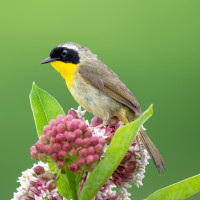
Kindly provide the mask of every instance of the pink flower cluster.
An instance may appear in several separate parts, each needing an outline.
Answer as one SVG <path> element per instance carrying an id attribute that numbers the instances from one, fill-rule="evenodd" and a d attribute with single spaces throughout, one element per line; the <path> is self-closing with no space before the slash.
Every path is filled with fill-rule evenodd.
<path id="1" fill-rule="evenodd" d="M 39 164 L 34 164 L 34 167 L 31 169 L 27 169 L 26 171 L 22 172 L 22 176 L 18 178 L 20 179 L 17 181 L 21 184 L 16 193 L 14 193 L 14 198 L 11 200 L 16 200 L 23 199 L 27 200 L 42 199 L 61 200 L 64 200 L 62 196 L 58 193 L 56 186 L 57 177 L 56 174 L 51 173 L 48 167 L 48 165 L 41 162 L 37 163 Z"/>
<path id="2" fill-rule="evenodd" d="M 134 173 L 136 172 L 137 167 L 136 156 L 134 151 L 133 151 L 130 147 L 122 161 L 112 175 L 110 179 L 111 179 L 114 184 L 118 187 L 122 187 L 124 183 L 127 183 L 133 181 L 134 177 Z M 135 145 L 135 143 L 134 141 L 132 145 Z"/>
<path id="3" fill-rule="evenodd" d="M 95 199 L 96 200 L 120 200 L 121 198 L 120 194 L 117 194 L 115 190 L 111 190 L 116 187 L 108 181 L 107 181 L 99 191 L 96 196 Z"/>
<path id="4" fill-rule="evenodd" d="M 142 179 L 144 178 L 145 168 L 145 167 L 148 163 L 149 156 L 146 149 L 145 148 L 138 137 L 136 137 L 126 154 L 125 156 L 117 168 L 105 184 L 100 190 L 98 194 L 95 198 L 95 200 L 99 200 L 100 199 L 105 200 L 109 199 L 116 200 L 120 199 L 125 196 L 125 199 L 129 199 L 130 194 L 127 192 L 127 188 L 131 186 L 127 183 L 133 182 L 137 187 L 142 186 Z M 94 117 L 91 123 L 92 127 L 96 127 L 100 129 L 101 132 L 104 132 L 104 137 L 106 137 L 106 141 L 108 145 L 111 142 L 112 138 L 119 127 L 123 126 L 124 124 L 116 118 L 111 119 L 111 120 L 108 124 L 104 125 L 102 120 L 96 117 Z M 117 194 L 112 190 L 114 186 L 119 188 L 121 193 Z"/>
<path id="5" fill-rule="evenodd" d="M 103 186 L 98 192 L 94 199 L 95 200 L 132 200 L 129 198 L 131 195 L 131 194 L 127 192 L 127 189 L 131 187 L 132 186 L 126 183 L 123 186 L 119 187 L 118 188 L 118 192 L 112 188 L 116 188 L 116 184 L 115 186 L 110 180 L 107 180 L 105 184 Z"/>
<path id="6" fill-rule="evenodd" d="M 93 136 L 91 131 L 86 122 L 82 118 L 78 117 L 76 112 L 74 110 L 70 110 L 67 116 L 63 115 L 58 115 L 57 119 L 52 119 L 48 125 L 44 127 L 43 131 L 43 135 L 40 136 L 39 141 L 35 145 L 31 147 L 31 155 L 32 159 L 44 161 L 51 161 L 56 162 L 57 167 L 60 169 L 64 169 L 66 164 L 66 159 L 72 160 L 68 166 L 69 170 L 75 173 L 79 173 L 82 171 L 82 167 L 85 166 L 87 171 L 91 171 L 95 168 L 95 164 L 103 153 L 103 148 L 106 142 L 104 138 L 100 136 Z"/>

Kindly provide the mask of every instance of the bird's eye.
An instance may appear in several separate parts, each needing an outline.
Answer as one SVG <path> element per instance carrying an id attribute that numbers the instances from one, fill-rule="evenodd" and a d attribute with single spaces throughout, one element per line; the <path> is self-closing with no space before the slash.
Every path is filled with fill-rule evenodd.
<path id="1" fill-rule="evenodd" d="M 63 50 L 61 53 L 61 54 L 64 58 L 67 54 L 68 53 L 67 50 Z"/>

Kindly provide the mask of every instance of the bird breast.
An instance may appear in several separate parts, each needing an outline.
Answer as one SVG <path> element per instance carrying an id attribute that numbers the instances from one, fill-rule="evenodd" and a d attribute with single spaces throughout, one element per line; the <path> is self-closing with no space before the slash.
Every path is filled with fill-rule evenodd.
<path id="1" fill-rule="evenodd" d="M 112 117 L 116 111 L 116 110 L 120 109 L 120 103 L 108 96 L 104 93 L 83 80 L 81 76 L 77 73 L 73 82 L 73 84 L 70 90 L 71 93 L 74 98 L 78 103 L 79 104 L 89 112 L 93 113 L 96 116 L 106 121 Z"/>

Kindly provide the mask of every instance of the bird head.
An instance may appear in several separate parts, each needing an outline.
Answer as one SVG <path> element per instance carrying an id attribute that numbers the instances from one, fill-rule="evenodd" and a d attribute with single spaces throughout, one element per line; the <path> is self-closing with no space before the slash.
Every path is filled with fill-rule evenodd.
<path id="1" fill-rule="evenodd" d="M 77 44 L 73 43 L 65 43 L 63 44 L 58 46 L 52 49 L 50 53 L 50 56 L 41 62 L 41 64 L 44 64 L 53 62 L 58 61 L 66 63 L 77 64 L 80 62 L 81 46 Z M 83 46 L 82 48 L 84 48 Z"/>
<path id="2" fill-rule="evenodd" d="M 84 64 L 85 62 L 89 62 L 91 60 L 96 59 L 96 55 L 92 53 L 91 52 L 89 49 L 76 43 L 68 42 L 70 43 L 65 43 L 58 46 L 52 49 L 50 53 L 49 57 L 42 61 L 41 64 L 51 63 L 54 68 L 59 72 L 62 74 L 63 71 L 65 71 L 71 67 L 76 66 L 81 63 Z"/>

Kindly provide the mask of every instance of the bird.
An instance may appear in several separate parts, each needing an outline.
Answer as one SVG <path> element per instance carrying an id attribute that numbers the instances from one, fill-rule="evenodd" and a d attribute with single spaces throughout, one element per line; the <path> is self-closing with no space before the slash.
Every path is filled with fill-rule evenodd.
<path id="1" fill-rule="evenodd" d="M 100 60 L 98 59 L 96 54 L 92 53 L 88 48 L 73 42 L 69 42 L 57 46 L 51 50 L 49 57 L 42 61 L 41 64 L 51 63 L 54 69 L 61 74 L 64 79 L 69 90 L 72 95 L 79 105 L 80 105 L 89 112 L 93 113 L 93 115 L 101 119 L 105 122 L 109 122 L 113 117 L 117 117 L 121 121 L 127 124 L 133 121 L 143 113 L 138 102 L 131 92 L 115 73 Z M 138 133 L 140 140 L 147 150 L 152 160 L 159 172 L 165 170 L 165 166 L 163 158 L 153 143 L 148 136 L 143 126 Z"/>

